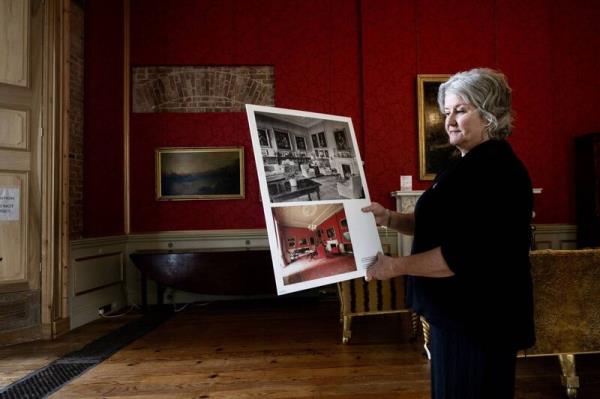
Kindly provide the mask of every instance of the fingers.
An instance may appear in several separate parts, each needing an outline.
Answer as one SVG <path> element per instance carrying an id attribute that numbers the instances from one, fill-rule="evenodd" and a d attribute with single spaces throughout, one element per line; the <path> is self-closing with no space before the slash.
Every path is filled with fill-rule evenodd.
<path id="1" fill-rule="evenodd" d="M 374 279 L 378 279 L 376 280 L 382 279 L 378 276 L 382 263 L 383 258 L 384 254 L 380 252 L 377 254 L 377 258 L 376 260 L 372 265 L 368 267 L 365 276 L 365 281 L 370 281 Z"/>
<path id="2" fill-rule="evenodd" d="M 360 209 L 364 212 L 376 212 L 379 208 L 383 208 L 382 207 L 379 203 L 375 202 L 372 202 L 370 205 L 362 208 Z"/>
<path id="3" fill-rule="evenodd" d="M 373 212 L 373 208 L 374 204 L 373 203 L 368 206 L 361 208 L 361 211 L 364 212 Z"/>

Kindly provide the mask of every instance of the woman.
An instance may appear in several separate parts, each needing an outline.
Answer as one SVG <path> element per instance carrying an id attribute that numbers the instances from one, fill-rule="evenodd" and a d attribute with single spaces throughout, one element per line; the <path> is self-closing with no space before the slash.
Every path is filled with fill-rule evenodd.
<path id="1" fill-rule="evenodd" d="M 374 214 L 377 223 L 414 236 L 412 256 L 393 258 L 379 254 L 376 262 L 367 272 L 367 280 L 407 275 L 407 303 L 413 310 L 427 319 L 430 325 L 432 399 L 484 399 L 513 397 L 516 356 L 518 350 L 532 346 L 534 341 L 532 287 L 528 254 L 531 242 L 532 186 L 526 169 L 505 140 L 511 130 L 511 90 L 502 74 L 489 69 L 475 69 L 456 74 L 439 87 L 438 102 L 445 116 L 445 128 L 450 142 L 461 154 L 445 171 L 439 173 L 432 185 L 418 200 L 413 214 L 402 214 L 390 211 L 376 202 L 362 210 Z"/>

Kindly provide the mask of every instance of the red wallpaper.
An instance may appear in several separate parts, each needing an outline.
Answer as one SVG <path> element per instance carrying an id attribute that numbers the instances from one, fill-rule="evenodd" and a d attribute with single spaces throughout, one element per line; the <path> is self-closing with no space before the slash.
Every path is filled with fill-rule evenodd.
<path id="1" fill-rule="evenodd" d="M 600 37 L 598 25 L 600 18 L 600 3 L 592 1 L 578 2 L 576 7 L 572 2 L 564 0 L 551 2 L 550 13 L 551 72 L 550 89 L 552 93 L 549 112 L 545 115 L 551 119 L 550 128 L 543 137 L 553 136 L 553 155 L 549 162 L 553 165 L 550 171 L 547 199 L 549 203 L 548 210 L 550 220 L 562 220 L 561 216 L 564 211 L 569 222 L 575 222 L 574 184 L 574 137 L 587 132 L 600 131 L 600 113 L 597 108 L 598 98 L 600 91 L 600 75 L 598 71 L 600 64 Z M 545 144 L 538 152 L 547 151 L 549 146 Z M 550 165 L 542 165 L 540 174 Z"/>
<path id="2" fill-rule="evenodd" d="M 276 80 L 276 106 L 352 116 L 355 126 L 360 126 L 359 86 L 358 71 L 359 65 L 356 10 L 355 4 L 344 0 L 316 1 L 223 1 L 215 2 L 191 0 L 166 1 L 158 0 L 131 1 L 131 65 L 274 65 Z M 132 114 L 130 130 L 131 144 L 131 197 L 133 205 L 131 218 L 132 232 L 175 230 L 247 228 L 264 227 L 264 218 L 260 202 L 253 155 L 245 113 L 201 114 Z M 163 146 L 235 146 L 244 145 L 246 162 L 246 199 L 229 201 L 194 201 L 158 202 L 154 200 L 154 149 Z"/>
<path id="3" fill-rule="evenodd" d="M 373 7 L 369 2 L 362 2 L 363 55 L 364 71 L 364 113 L 366 145 L 365 167 L 372 198 L 390 207 L 395 206 L 388 193 L 398 188 L 400 174 L 412 175 L 414 189 L 425 189 L 429 183 L 418 181 L 418 161 L 415 75 L 421 73 L 450 73 L 480 66 L 487 66 L 505 71 L 513 90 L 516 115 L 514 133 L 510 140 L 515 150 L 528 167 L 534 186 L 543 188 L 543 194 L 535 196 L 537 223 L 574 223 L 575 218 L 573 178 L 573 136 L 600 129 L 600 113 L 591 110 L 595 102 L 581 100 L 598 97 L 600 76 L 591 71 L 600 64 L 600 55 L 597 51 L 600 39 L 596 25 L 600 13 L 600 4 L 591 2 L 575 6 L 567 1 L 538 0 L 530 2 L 514 0 L 500 2 L 471 0 L 458 3 L 435 0 L 421 0 L 409 3 L 386 0 Z M 385 153 L 385 164 L 379 161 Z"/>
<path id="4" fill-rule="evenodd" d="M 123 22 L 122 1 L 118 0 L 87 1 L 85 11 L 85 51 L 84 84 L 85 96 L 84 109 L 84 236 L 97 236 L 118 235 L 124 233 L 123 122 Z"/>
<path id="5" fill-rule="evenodd" d="M 306 228 L 288 227 L 284 227 L 281 234 L 284 239 L 284 244 L 283 248 L 289 248 L 287 245 L 287 238 L 295 238 L 295 244 L 294 248 L 300 248 L 307 247 L 311 246 L 310 241 L 310 237 L 316 235 L 313 232 Z M 301 244 L 301 239 L 307 239 L 307 244 Z"/>
<path id="6" fill-rule="evenodd" d="M 393 0 L 368 1 L 326 0 L 218 0 L 131 0 L 131 61 L 133 65 L 273 65 L 276 71 L 276 106 L 351 116 L 359 136 L 371 197 L 389 207 L 395 206 L 388 193 L 399 188 L 399 175 L 412 175 L 414 189 L 425 189 L 430 183 L 418 181 L 418 161 L 415 82 L 417 73 L 450 73 L 478 66 L 488 66 L 505 71 L 514 90 L 515 128 L 511 143 L 528 167 L 535 186 L 545 189 L 536 199 L 537 223 L 574 223 L 573 164 L 573 136 L 600 129 L 600 119 L 595 100 L 600 90 L 600 76 L 595 71 L 600 63 L 598 28 L 600 5 L 596 2 L 577 2 L 542 0 L 524 1 L 467 0 L 459 3 L 436 0 L 399 1 Z M 131 165 L 132 231 L 137 232 L 196 229 L 261 228 L 264 224 L 245 115 L 240 113 L 218 114 L 131 114 Z M 121 93 L 121 36 L 118 1 L 86 1 L 87 31 L 86 74 L 86 235 L 114 234 L 122 231 L 121 116 L 115 93 Z M 159 202 L 154 200 L 154 148 L 162 146 L 244 145 L 246 152 L 246 200 Z"/>
<path id="7" fill-rule="evenodd" d="M 349 231 L 347 224 L 344 227 L 341 222 L 346 219 L 346 215 L 344 210 L 343 210 L 335 214 L 338 227 L 339 236 L 336 238 L 342 243 L 351 243 L 351 240 L 347 240 L 343 235 L 344 232 Z"/>
<path id="8" fill-rule="evenodd" d="M 345 218 L 345 214 L 343 210 L 341 210 L 327 219 L 318 226 L 322 231 L 322 235 L 321 237 L 324 242 L 330 239 L 337 240 L 341 242 L 345 242 L 342 236 L 342 230 L 338 220 Z M 335 237 L 331 238 L 328 238 L 327 233 L 327 229 L 333 228 L 335 232 Z"/>

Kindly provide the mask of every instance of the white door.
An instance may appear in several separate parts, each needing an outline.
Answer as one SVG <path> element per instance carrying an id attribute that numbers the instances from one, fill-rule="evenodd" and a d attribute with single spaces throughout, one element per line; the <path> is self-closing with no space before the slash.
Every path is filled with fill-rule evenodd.
<path id="1" fill-rule="evenodd" d="M 40 262 L 41 256 L 41 149 L 40 126 L 41 120 L 42 50 L 43 9 L 41 0 L 0 0 L 0 345 L 36 339 L 42 337 L 41 318 Z"/>

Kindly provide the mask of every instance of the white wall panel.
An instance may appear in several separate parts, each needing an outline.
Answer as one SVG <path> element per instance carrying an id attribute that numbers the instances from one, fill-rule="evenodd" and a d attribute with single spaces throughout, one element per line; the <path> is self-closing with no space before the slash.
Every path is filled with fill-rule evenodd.
<path id="1" fill-rule="evenodd" d="M 28 64 L 29 38 L 28 34 L 29 24 L 29 10 L 30 4 L 29 0 L 0 0 L 0 82 L 25 87 L 28 85 Z"/>
<path id="2" fill-rule="evenodd" d="M 27 111 L 23 110 L 19 110 L 0 107 L 0 147 L 15 149 L 27 149 L 28 135 L 29 115 Z"/>

